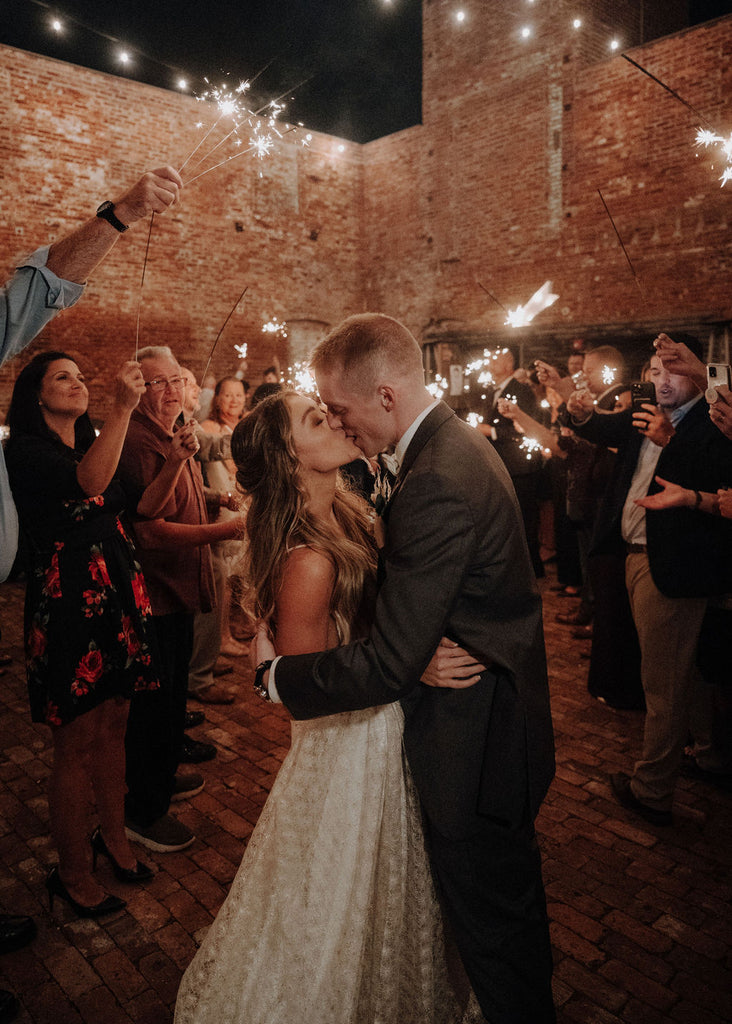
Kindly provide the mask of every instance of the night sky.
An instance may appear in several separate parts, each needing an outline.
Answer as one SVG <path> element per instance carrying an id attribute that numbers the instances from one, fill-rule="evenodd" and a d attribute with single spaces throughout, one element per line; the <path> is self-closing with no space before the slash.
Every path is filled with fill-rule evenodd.
<path id="1" fill-rule="evenodd" d="M 204 75 L 216 86 L 226 81 L 233 86 L 258 74 L 249 106 L 285 94 L 288 121 L 303 121 L 308 127 L 361 143 L 418 123 L 421 117 L 421 0 L 157 0 L 60 0 L 57 5 L 29 0 L 0 0 L 0 42 L 111 73 L 124 73 L 114 59 L 120 41 L 129 49 L 135 64 L 125 73 L 132 78 L 170 89 L 181 75 L 188 79 L 190 91 L 200 94 L 205 90 Z M 732 12 L 732 0 L 691 0 L 691 24 Z M 64 33 L 57 35 L 47 27 L 53 13 L 66 20 Z"/>

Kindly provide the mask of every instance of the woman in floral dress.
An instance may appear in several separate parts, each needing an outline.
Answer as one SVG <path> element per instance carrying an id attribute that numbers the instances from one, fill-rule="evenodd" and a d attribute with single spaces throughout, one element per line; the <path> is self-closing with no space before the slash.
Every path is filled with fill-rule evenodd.
<path id="1" fill-rule="evenodd" d="M 157 688 L 148 596 L 134 550 L 118 514 L 128 507 L 153 517 L 190 453 L 182 436 L 168 465 L 142 496 L 125 494 L 115 474 L 130 415 L 145 388 L 138 363 L 125 363 L 114 383 L 111 410 L 97 438 L 87 413 L 88 392 L 78 365 L 63 352 L 38 354 L 18 375 L 8 416 L 11 435 L 7 445 L 7 463 L 27 556 L 25 635 L 28 683 L 32 719 L 50 725 L 55 759 L 48 786 L 49 815 L 60 862 L 46 878 L 50 902 L 59 895 L 81 916 L 96 917 L 123 907 L 124 901 L 104 893 L 92 871 L 92 854 L 107 856 L 118 879 L 144 882 L 153 872 L 135 858 L 124 830 L 124 738 L 129 698 L 133 691 Z M 90 843 L 87 828 L 88 805 L 93 793 L 100 824 Z"/>

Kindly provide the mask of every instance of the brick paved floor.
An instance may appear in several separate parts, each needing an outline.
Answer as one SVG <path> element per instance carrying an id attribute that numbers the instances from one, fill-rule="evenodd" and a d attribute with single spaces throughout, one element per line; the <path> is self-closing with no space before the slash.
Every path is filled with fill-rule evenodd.
<path id="1" fill-rule="evenodd" d="M 732 857 L 732 796 L 684 779 L 677 790 L 676 826 L 658 830 L 632 819 L 609 797 L 608 772 L 631 766 L 643 728 L 641 713 L 615 712 L 590 699 L 585 688 L 587 642 L 571 640 L 568 629 L 554 623 L 554 613 L 565 604 L 543 587 L 558 760 L 557 776 L 538 822 L 556 961 L 555 992 L 561 1024 L 662 1024 L 721 1024 L 732 1019 L 732 884 L 729 868 Z M 20 644 L 21 586 L 7 583 L 0 587 L 3 644 L 16 658 L 0 680 L 0 907 L 35 917 L 40 934 L 29 948 L 0 957 L 0 986 L 14 990 L 22 1001 L 22 1024 L 168 1024 L 179 979 L 224 896 L 287 747 L 290 735 L 286 714 L 255 699 L 250 692 L 250 675 L 243 669 L 226 678 L 239 694 L 232 707 L 206 708 L 207 722 L 192 734 L 218 744 L 218 758 L 203 767 L 207 787 L 197 798 L 176 805 L 176 813 L 195 831 L 199 841 L 182 854 L 146 856 L 159 869 L 152 883 L 140 888 L 116 884 L 106 864 L 100 869 L 107 888 L 128 898 L 127 909 L 100 923 L 79 920 L 59 901 L 49 915 L 43 876 L 56 857 L 49 841 L 45 781 L 51 764 L 47 730 L 29 723 Z"/>

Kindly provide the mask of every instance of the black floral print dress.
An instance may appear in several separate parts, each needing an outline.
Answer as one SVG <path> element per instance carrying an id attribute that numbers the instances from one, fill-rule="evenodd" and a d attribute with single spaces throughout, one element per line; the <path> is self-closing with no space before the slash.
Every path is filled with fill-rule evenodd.
<path id="1" fill-rule="evenodd" d="M 89 498 L 83 493 L 76 479 L 76 468 L 83 455 L 58 442 L 24 435 L 9 443 L 7 457 L 11 485 L 20 520 L 27 573 L 25 612 L 25 641 L 29 694 L 32 718 L 56 727 L 67 723 L 113 696 L 130 697 L 135 690 L 158 689 L 150 604 L 140 566 L 119 515 L 130 502 L 117 479 L 102 494 Z"/>

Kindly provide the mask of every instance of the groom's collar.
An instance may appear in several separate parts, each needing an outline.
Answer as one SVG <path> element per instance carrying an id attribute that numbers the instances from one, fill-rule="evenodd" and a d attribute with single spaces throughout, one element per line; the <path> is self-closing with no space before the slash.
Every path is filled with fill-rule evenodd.
<path id="1" fill-rule="evenodd" d="M 433 410 L 440 404 L 439 400 L 435 400 L 419 413 L 402 436 L 396 446 L 395 455 L 399 469 L 402 466 L 407 449 L 422 423 Z"/>

